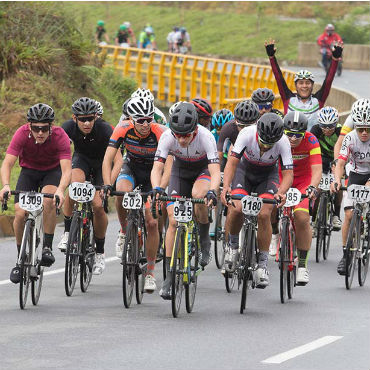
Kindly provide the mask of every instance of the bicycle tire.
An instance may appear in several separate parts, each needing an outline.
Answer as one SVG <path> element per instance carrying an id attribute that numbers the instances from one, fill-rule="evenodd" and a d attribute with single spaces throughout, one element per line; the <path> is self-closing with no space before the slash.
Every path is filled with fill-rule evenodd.
<path id="1" fill-rule="evenodd" d="M 237 275 L 234 271 L 234 273 L 232 273 L 225 271 L 224 277 L 225 279 L 225 287 L 227 292 L 230 293 L 231 293 L 235 285 L 236 279 L 237 279 Z"/>
<path id="2" fill-rule="evenodd" d="M 138 244 L 137 234 L 138 232 L 137 227 L 133 220 L 129 220 L 127 224 L 126 230 L 126 237 L 123 250 L 122 259 L 122 284 L 123 302 L 125 307 L 128 308 L 130 307 L 132 300 L 135 282 L 135 262 L 136 264 L 135 255 L 136 250 L 137 252 Z"/>
<path id="3" fill-rule="evenodd" d="M 178 317 L 181 305 L 182 295 L 183 290 L 184 286 L 183 281 L 184 259 L 184 245 L 185 231 L 183 227 L 179 227 L 177 230 L 173 254 L 172 278 L 171 291 L 171 306 L 173 317 Z"/>
<path id="4" fill-rule="evenodd" d="M 358 281 L 360 286 L 363 286 L 365 283 L 369 266 L 370 252 L 370 232 L 369 230 L 370 224 L 367 220 L 368 223 L 367 234 L 362 242 L 361 254 L 361 258 L 359 258 L 358 263 Z"/>
<path id="5" fill-rule="evenodd" d="M 345 259 L 345 266 L 346 270 L 345 277 L 345 284 L 348 291 L 351 287 L 353 280 L 354 274 L 356 267 L 356 258 L 358 246 L 358 236 L 360 235 L 359 218 L 359 214 L 355 213 L 352 217 L 348 235 L 346 248 Z"/>
<path id="6" fill-rule="evenodd" d="M 88 219 L 88 224 L 85 230 L 82 231 L 83 238 L 82 239 L 81 248 L 80 271 L 80 288 L 83 293 L 86 293 L 92 279 L 94 262 L 95 262 L 95 247 L 94 249 L 95 243 L 94 234 L 93 223 L 92 219 Z M 84 233 L 86 229 L 86 234 Z"/>
<path id="7" fill-rule="evenodd" d="M 284 304 L 287 299 L 288 276 L 289 254 L 289 232 L 287 219 L 284 218 L 282 221 L 282 224 L 280 236 L 279 261 L 280 281 L 280 301 Z"/>
<path id="8" fill-rule="evenodd" d="M 333 229 L 333 219 L 334 215 L 333 210 L 333 205 L 332 200 L 328 199 L 327 206 L 327 222 L 325 230 L 326 230 L 326 240 L 325 244 L 323 248 L 323 260 L 327 260 L 329 253 L 330 244 L 332 231 Z"/>
<path id="9" fill-rule="evenodd" d="M 221 203 L 217 208 L 217 213 L 215 223 L 214 247 L 215 260 L 216 266 L 219 269 L 221 269 L 223 265 L 225 256 L 224 244 L 223 241 L 224 237 L 222 229 L 223 229 L 222 220 L 223 213 L 224 209 L 224 207 Z"/>
<path id="10" fill-rule="evenodd" d="M 327 206 L 327 200 L 325 196 L 321 195 L 320 197 L 319 206 L 319 210 L 317 216 L 316 229 L 317 227 L 316 249 L 316 263 L 319 263 L 321 259 L 321 256 L 325 247 L 326 237 L 325 231 L 327 224 L 326 216 Z"/>
<path id="11" fill-rule="evenodd" d="M 20 308 L 23 309 L 25 308 L 27 301 L 28 291 L 30 283 L 30 267 L 32 244 L 32 224 L 33 220 L 27 220 L 25 226 L 22 241 L 21 252 L 20 250 L 21 255 L 21 259 L 19 267 L 20 269 L 20 277 L 21 277 L 19 285 L 19 300 Z"/>
<path id="12" fill-rule="evenodd" d="M 141 304 L 143 299 L 146 270 L 147 262 L 146 264 L 146 259 L 143 258 L 146 256 L 146 241 L 147 239 L 145 227 L 145 222 L 141 217 L 139 226 L 141 230 L 141 233 L 138 246 L 136 260 L 138 263 L 137 267 L 135 270 L 135 292 L 136 300 L 137 304 Z"/>
<path id="13" fill-rule="evenodd" d="M 43 233 L 43 223 L 42 216 L 38 216 L 41 217 L 40 224 L 40 229 L 36 231 L 36 244 L 35 248 L 36 254 L 36 263 L 37 277 L 31 279 L 31 295 L 33 306 L 38 304 L 41 293 L 43 278 L 44 267 L 40 265 L 42 257 L 42 249 L 43 241 L 40 237 Z"/>
<path id="14" fill-rule="evenodd" d="M 292 300 L 293 294 L 293 290 L 296 285 L 296 275 L 297 267 L 296 263 L 297 259 L 297 255 L 295 241 L 295 232 L 293 227 L 289 228 L 290 241 L 291 249 L 289 252 L 289 257 L 290 263 L 289 261 L 287 280 L 287 290 L 288 298 Z"/>
<path id="15" fill-rule="evenodd" d="M 245 251 L 244 255 L 245 257 L 243 262 L 242 260 L 242 292 L 240 308 L 240 314 L 242 314 L 246 308 L 247 295 L 248 291 L 248 286 L 252 272 L 251 267 L 252 269 L 252 257 L 255 246 L 255 232 L 249 227 L 247 227 L 247 235 L 244 240 L 243 247 Z"/>
<path id="16" fill-rule="evenodd" d="M 197 231 L 193 230 L 192 237 L 192 241 L 191 246 L 189 250 L 188 262 L 190 269 L 190 274 L 188 274 L 188 283 L 184 285 L 185 287 L 185 296 L 186 310 L 189 314 L 192 312 L 195 300 L 197 285 L 197 277 L 199 273 L 199 253 L 200 247 L 198 233 Z"/>

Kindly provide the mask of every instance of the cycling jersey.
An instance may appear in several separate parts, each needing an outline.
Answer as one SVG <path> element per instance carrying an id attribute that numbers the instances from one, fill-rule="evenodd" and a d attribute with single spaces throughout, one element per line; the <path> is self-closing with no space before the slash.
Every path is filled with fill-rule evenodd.
<path id="1" fill-rule="evenodd" d="M 97 159 L 103 161 L 106 149 L 108 145 L 111 134 L 112 136 L 113 129 L 111 125 L 99 117 L 95 122 L 92 130 L 89 134 L 85 135 L 78 127 L 77 123 L 72 119 L 67 121 L 63 123 L 62 127 L 65 131 L 74 145 L 75 153 L 79 153 L 91 159 Z"/>
<path id="2" fill-rule="evenodd" d="M 128 43 L 128 39 L 130 36 L 128 32 L 126 31 L 120 31 L 116 34 L 116 38 L 118 38 L 118 42 L 119 44 L 124 43 Z"/>
<path id="3" fill-rule="evenodd" d="M 139 36 L 138 46 L 140 47 L 140 44 L 144 44 L 141 46 L 144 48 L 146 48 L 147 45 L 154 42 L 155 40 L 155 35 L 153 34 L 148 35 L 145 31 L 142 31 Z"/>
<path id="4" fill-rule="evenodd" d="M 13 137 L 6 152 L 7 153 L 19 157 L 19 165 L 23 168 L 28 168 L 41 171 L 46 171 L 54 169 L 60 165 L 60 160 L 67 159 L 71 159 L 70 143 L 67 135 L 61 127 L 56 126 L 52 126 L 51 134 L 43 144 L 37 144 L 31 132 L 28 123 L 18 128 Z"/>
<path id="5" fill-rule="evenodd" d="M 235 123 L 235 120 L 233 120 L 228 122 L 222 127 L 217 143 L 217 149 L 219 152 L 228 153 L 228 150 L 230 146 L 230 143 L 234 145 L 239 133 L 239 131 Z"/>
<path id="6" fill-rule="evenodd" d="M 241 160 L 241 165 L 244 166 L 247 171 L 251 171 L 255 173 L 261 173 L 261 171 L 269 171 L 276 167 L 276 163 L 280 159 L 282 163 L 281 164 L 283 170 L 289 170 L 293 169 L 293 164 L 292 155 L 288 138 L 284 134 L 282 137 L 274 146 L 262 154 L 258 144 L 257 125 L 252 125 L 241 130 L 235 142 L 231 155 Z"/>
<path id="7" fill-rule="evenodd" d="M 315 93 L 311 95 L 309 99 L 304 102 L 301 99 L 297 94 L 292 92 L 288 87 L 275 57 L 268 58 L 269 59 L 278 87 L 280 95 L 284 105 L 284 115 L 289 111 L 296 111 L 303 112 L 308 119 L 308 126 L 307 130 L 309 131 L 313 125 L 317 123 L 317 118 L 318 110 L 323 107 L 328 96 L 335 74 L 338 65 L 338 61 L 332 60 L 330 68 L 320 89 Z"/>
<path id="8" fill-rule="evenodd" d="M 336 42 L 340 42 L 341 43 L 343 42 L 341 38 L 338 34 L 334 32 L 330 35 L 328 35 L 326 31 L 320 35 L 317 39 L 317 43 L 322 47 L 329 48 Z"/>
<path id="9" fill-rule="evenodd" d="M 345 136 L 346 135 L 354 129 L 354 123 L 351 114 L 346 118 L 346 119 L 342 128 L 340 134 L 341 135 Z"/>
<path id="10" fill-rule="evenodd" d="M 344 139 L 339 154 L 338 158 L 348 162 L 349 159 L 351 166 L 351 171 L 360 174 L 370 173 L 370 140 L 366 142 L 362 142 L 359 138 L 357 132 L 354 130 L 347 134 Z"/>
<path id="11" fill-rule="evenodd" d="M 106 32 L 105 28 L 97 26 L 99 27 L 96 28 L 96 32 L 97 38 L 99 41 L 102 41 L 103 36 Z"/>

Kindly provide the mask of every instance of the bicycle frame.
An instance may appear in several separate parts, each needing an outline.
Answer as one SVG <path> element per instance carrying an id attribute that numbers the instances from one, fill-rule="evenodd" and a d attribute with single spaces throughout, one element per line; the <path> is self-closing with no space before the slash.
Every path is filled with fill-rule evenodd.
<path id="1" fill-rule="evenodd" d="M 294 256 L 294 242 L 292 239 L 292 234 L 291 232 L 292 230 L 295 236 L 296 230 L 294 221 L 293 208 L 294 207 L 285 207 L 281 210 L 281 214 L 282 214 L 280 218 L 281 222 L 280 227 L 280 236 L 283 229 L 283 227 L 284 223 L 288 223 L 289 227 L 288 231 L 289 249 L 289 259 L 289 263 L 288 267 L 289 271 L 293 271 L 296 256 Z M 277 253 L 276 256 L 276 262 L 279 262 L 279 253 Z M 280 247 L 280 241 L 279 239 L 279 243 L 278 247 Z"/>

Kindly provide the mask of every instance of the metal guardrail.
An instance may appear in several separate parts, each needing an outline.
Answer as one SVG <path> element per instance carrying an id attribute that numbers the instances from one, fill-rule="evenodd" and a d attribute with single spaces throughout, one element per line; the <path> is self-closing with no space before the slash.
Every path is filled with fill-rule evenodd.
<path id="1" fill-rule="evenodd" d="M 276 82 L 270 66 L 261 65 L 188 55 L 134 48 L 128 48 L 110 45 L 101 46 L 101 53 L 99 54 L 104 61 L 104 66 L 111 66 L 120 71 L 125 76 L 129 76 L 137 80 L 139 86 L 147 88 L 155 92 L 158 100 L 164 103 L 173 103 L 180 100 L 189 100 L 197 96 L 207 98 L 215 109 L 226 107 L 232 108 L 238 101 L 250 97 L 253 91 L 260 87 L 270 88 L 276 96 L 274 107 L 283 110 L 283 104 L 279 94 Z M 294 71 L 282 70 L 285 79 L 290 89 L 295 90 L 294 81 Z"/>

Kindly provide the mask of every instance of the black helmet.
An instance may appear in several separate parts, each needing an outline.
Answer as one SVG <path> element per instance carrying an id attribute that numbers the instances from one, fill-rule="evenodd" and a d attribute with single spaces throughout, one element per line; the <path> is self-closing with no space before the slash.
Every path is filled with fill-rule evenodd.
<path id="1" fill-rule="evenodd" d="M 98 107 L 97 109 L 96 101 L 87 97 L 81 97 L 73 103 L 72 108 L 72 110 L 73 114 L 78 115 L 88 115 L 97 113 Z"/>
<path id="2" fill-rule="evenodd" d="M 257 132 L 259 137 L 262 141 L 266 143 L 273 144 L 280 140 L 283 134 L 284 129 L 284 125 L 283 121 L 277 114 L 273 113 L 266 113 L 258 120 L 257 125 Z"/>
<path id="3" fill-rule="evenodd" d="M 274 101 L 275 97 L 273 91 L 267 88 L 258 88 L 257 90 L 253 91 L 251 98 L 256 104 L 268 103 L 272 103 Z"/>
<path id="4" fill-rule="evenodd" d="M 260 116 L 259 109 L 256 103 L 255 103 L 251 100 L 244 100 L 246 101 L 239 102 L 235 108 L 234 111 L 235 120 L 243 124 L 253 124 Z"/>
<path id="5" fill-rule="evenodd" d="M 201 117 L 208 117 L 212 115 L 213 110 L 211 105 L 206 99 L 200 98 L 195 98 L 190 101 L 196 108 L 196 110 L 200 118 Z"/>
<path id="6" fill-rule="evenodd" d="M 28 112 L 27 113 L 27 118 L 28 122 L 53 123 L 52 122 L 54 121 L 55 117 L 54 111 L 49 105 L 41 103 L 38 103 L 29 108 Z"/>
<path id="7" fill-rule="evenodd" d="M 197 125 L 198 121 L 198 115 L 195 107 L 193 104 L 186 102 L 182 102 L 176 108 L 173 113 L 170 117 L 169 123 L 171 131 L 177 134 L 185 134 L 190 133 L 194 131 Z"/>
<path id="8" fill-rule="evenodd" d="M 291 131 L 295 131 L 299 132 L 306 131 L 307 129 L 308 124 L 308 120 L 304 113 L 297 111 L 289 111 L 284 118 L 284 128 Z"/>

